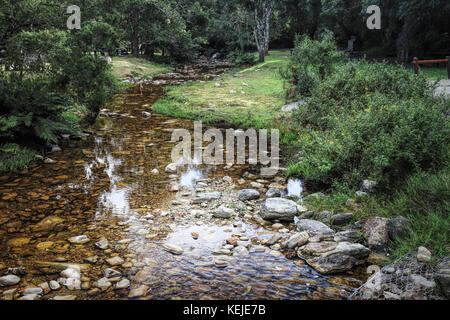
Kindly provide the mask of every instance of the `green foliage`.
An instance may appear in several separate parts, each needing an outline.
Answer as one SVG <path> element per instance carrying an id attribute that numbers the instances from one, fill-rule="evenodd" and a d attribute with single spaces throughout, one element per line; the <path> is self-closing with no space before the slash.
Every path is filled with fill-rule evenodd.
<path id="1" fill-rule="evenodd" d="M 239 51 L 235 50 L 228 54 L 227 59 L 232 62 L 238 66 L 252 66 L 257 63 L 257 59 L 254 53 L 246 53 Z"/>
<path id="2" fill-rule="evenodd" d="M 286 68 L 281 70 L 283 78 L 287 81 L 288 87 L 288 98 L 292 98 L 299 94 L 303 96 L 309 95 L 315 84 L 315 82 L 322 81 L 325 77 L 330 75 L 335 69 L 336 63 L 342 60 L 343 56 L 342 52 L 337 49 L 333 34 L 326 32 L 321 35 L 319 40 L 313 40 L 306 36 L 296 36 L 295 47 L 292 51 L 292 56 L 290 64 Z"/>
<path id="3" fill-rule="evenodd" d="M 0 146 L 0 172 L 4 172 L 15 171 L 23 168 L 27 166 L 35 157 L 35 153 L 29 149 L 23 148 L 16 144 L 5 144 Z"/>
<path id="4" fill-rule="evenodd" d="M 363 61 L 354 61 L 344 63 L 336 67 L 335 72 L 327 73 L 322 81 L 316 82 L 305 105 L 300 105 L 298 110 L 294 111 L 294 118 L 300 128 L 306 128 L 306 133 L 297 140 L 301 156 L 289 169 L 289 174 L 297 174 L 313 185 L 323 187 L 335 187 L 345 185 L 350 188 L 356 187 L 363 179 L 370 178 L 378 182 L 381 187 L 394 188 L 403 182 L 409 175 L 423 170 L 438 169 L 445 167 L 450 159 L 449 148 L 450 126 L 444 115 L 450 103 L 431 97 L 432 87 L 422 75 L 418 77 L 398 65 L 390 65 L 384 62 L 374 63 Z"/>

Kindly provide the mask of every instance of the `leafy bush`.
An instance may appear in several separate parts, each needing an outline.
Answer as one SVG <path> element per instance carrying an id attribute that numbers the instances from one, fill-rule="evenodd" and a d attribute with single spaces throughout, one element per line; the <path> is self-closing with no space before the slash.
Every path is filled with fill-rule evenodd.
<path id="1" fill-rule="evenodd" d="M 424 97 L 430 98 L 431 86 L 423 76 L 416 76 L 399 65 L 391 65 L 385 62 L 376 63 L 363 61 L 352 61 L 337 67 L 336 72 L 332 74 L 316 85 L 311 92 L 312 96 L 308 100 L 308 104 L 301 107 L 294 115 L 301 126 L 312 126 L 319 129 L 325 130 L 333 127 L 335 122 L 339 119 L 341 114 L 351 115 L 367 108 L 369 104 L 378 99 L 382 99 L 385 104 L 407 99 L 416 99 Z"/>
<path id="2" fill-rule="evenodd" d="M 414 101 L 401 101 L 388 103 L 387 99 L 373 100 L 366 108 L 353 115 L 342 114 L 335 124 L 333 130 L 319 131 L 312 131 L 300 140 L 300 147 L 302 151 L 302 159 L 296 164 L 295 172 L 303 176 L 311 183 L 328 186 L 346 183 L 350 187 L 356 187 L 364 179 L 369 178 L 379 182 L 382 187 L 397 187 L 408 175 L 422 170 L 439 169 L 447 166 L 450 159 L 450 125 L 443 113 L 439 109 L 438 103 L 432 103 L 425 99 Z"/>
<path id="3" fill-rule="evenodd" d="M 336 63 L 342 60 L 344 56 L 342 52 L 338 50 L 333 34 L 327 32 L 322 34 L 318 40 L 313 40 L 307 36 L 296 36 L 294 49 L 292 51 L 292 57 L 289 65 L 285 69 L 281 70 L 281 74 L 286 82 L 288 94 L 288 98 L 293 98 L 299 94 L 304 96 L 308 96 L 316 83 L 322 80 L 329 75 L 335 70 Z"/>
<path id="4" fill-rule="evenodd" d="M 241 51 L 232 51 L 232 52 L 228 54 L 227 59 L 232 62 L 238 66 L 251 66 L 257 63 L 257 59 L 253 53 L 245 53 Z"/>

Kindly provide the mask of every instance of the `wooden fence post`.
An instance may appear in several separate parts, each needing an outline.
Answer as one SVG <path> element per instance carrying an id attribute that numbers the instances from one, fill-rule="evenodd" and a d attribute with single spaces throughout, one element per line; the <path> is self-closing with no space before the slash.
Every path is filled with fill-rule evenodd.
<path id="1" fill-rule="evenodd" d="M 447 65 L 448 79 L 450 79 L 450 56 L 446 56 L 447 61 Z"/>
<path id="2" fill-rule="evenodd" d="M 418 75 L 419 73 L 419 71 L 418 58 L 416 57 L 413 58 L 414 70 L 415 74 Z"/>

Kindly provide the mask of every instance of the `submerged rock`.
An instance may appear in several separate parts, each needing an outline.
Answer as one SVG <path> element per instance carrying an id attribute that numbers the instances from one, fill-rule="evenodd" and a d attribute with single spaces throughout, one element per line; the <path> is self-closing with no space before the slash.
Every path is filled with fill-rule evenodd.
<path id="1" fill-rule="evenodd" d="M 0 277 L 0 286 L 10 286 L 18 284 L 20 282 L 21 278 L 15 275 L 5 275 L 7 276 Z"/>
<path id="2" fill-rule="evenodd" d="M 163 245 L 163 249 L 169 252 L 177 255 L 181 255 L 184 251 L 183 249 L 177 246 L 172 244 L 167 244 L 167 243 Z"/>
<path id="3" fill-rule="evenodd" d="M 90 239 L 85 235 L 80 235 L 78 236 L 72 237 L 68 239 L 69 242 L 73 244 L 84 244 L 90 241 Z"/>
<path id="4" fill-rule="evenodd" d="M 31 227 L 33 231 L 38 232 L 48 232 L 56 230 L 57 231 L 61 231 L 64 227 L 63 223 L 66 221 L 62 218 L 55 216 L 48 216 L 35 225 Z"/>

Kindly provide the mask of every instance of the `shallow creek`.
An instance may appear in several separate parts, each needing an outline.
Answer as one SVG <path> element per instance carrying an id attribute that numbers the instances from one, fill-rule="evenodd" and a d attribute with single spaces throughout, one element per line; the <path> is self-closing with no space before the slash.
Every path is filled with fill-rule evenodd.
<path id="1" fill-rule="evenodd" d="M 225 266 L 215 265 L 213 252 L 233 234 L 242 234 L 249 239 L 269 237 L 271 232 L 257 223 L 226 221 L 220 223 L 183 220 L 165 214 L 165 210 L 173 205 L 175 194 L 167 191 L 170 175 L 163 171 L 169 162 L 174 143 L 170 141 L 173 129 L 180 128 L 193 130 L 193 122 L 153 114 L 149 117 L 143 116 L 143 111 L 151 112 L 151 106 L 163 93 L 163 86 L 150 85 L 133 88 L 113 101 L 106 107 L 115 117 L 100 117 L 92 128 L 93 134 L 83 141 L 71 142 L 63 151 L 49 155 L 54 163 L 36 163 L 26 171 L 0 177 L 0 275 L 15 273 L 21 277 L 21 282 L 16 286 L 0 289 L 0 298 L 3 291 L 17 287 L 19 292 L 27 286 L 34 287 L 41 283 L 59 279 L 59 273 L 67 263 L 80 265 L 84 290 L 69 290 L 64 287 L 44 295 L 43 300 L 58 295 L 74 295 L 79 299 L 128 299 L 129 288 L 116 290 L 113 286 L 104 291 L 92 290 L 97 280 L 103 277 L 104 268 L 112 267 L 105 261 L 112 257 L 120 257 L 123 261 L 113 268 L 121 272 L 121 276 L 111 280 L 130 279 L 132 289 L 144 284 L 149 286 L 147 295 L 142 299 L 344 299 L 363 280 L 359 271 L 335 277 L 323 276 L 291 254 L 275 256 L 265 252 L 252 252 L 244 257 L 229 257 Z M 192 168 L 179 172 L 177 180 L 186 190 L 190 190 L 200 178 L 219 179 L 228 175 L 236 182 L 249 167 L 235 166 L 226 170 L 222 167 Z M 48 216 L 63 218 L 64 222 L 36 230 L 35 225 Z M 164 250 L 161 245 L 168 242 L 184 249 L 183 255 L 175 255 Z M 290 181 L 288 193 L 298 194 L 303 191 L 300 181 Z M 83 244 L 71 244 L 66 239 L 84 234 L 91 240 Z M 106 249 L 97 248 L 95 243 L 104 237 L 110 242 Z M 191 236 L 192 231 L 198 234 L 197 241 Z"/>

